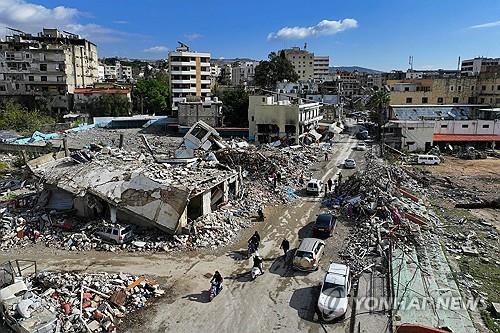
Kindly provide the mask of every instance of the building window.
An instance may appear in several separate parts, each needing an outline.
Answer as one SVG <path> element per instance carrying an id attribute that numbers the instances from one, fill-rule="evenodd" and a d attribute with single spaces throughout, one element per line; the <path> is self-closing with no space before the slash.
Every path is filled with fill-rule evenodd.
<path id="1" fill-rule="evenodd" d="M 458 91 L 462 91 L 462 86 L 459 85 L 458 87 Z"/>
<path id="2" fill-rule="evenodd" d="M 40 64 L 40 71 L 47 71 L 47 64 Z"/>
<path id="3" fill-rule="evenodd" d="M 411 141 L 407 141 L 406 144 L 408 145 L 412 145 L 416 143 L 412 141 Z"/>
<path id="4" fill-rule="evenodd" d="M 482 85 L 481 90 L 484 91 L 486 90 L 486 85 Z"/>
<path id="5" fill-rule="evenodd" d="M 454 91 L 454 87 L 452 84 L 449 89 L 451 90 L 449 91 Z"/>
<path id="6" fill-rule="evenodd" d="M 447 124 L 441 124 L 441 128 L 447 128 Z"/>
<path id="7" fill-rule="evenodd" d="M 6 91 L 6 87 L 4 85 L 0 85 L 0 91 Z"/>
<path id="8" fill-rule="evenodd" d="M 471 90 L 472 92 L 475 88 L 475 86 L 471 86 Z"/>
<path id="9" fill-rule="evenodd" d="M 483 124 L 482 127 L 483 128 L 485 129 L 490 127 L 489 124 Z"/>
<path id="10" fill-rule="evenodd" d="M 18 83 L 15 84 L 15 89 L 18 90 L 19 90 L 19 86 L 20 87 Z"/>
<path id="11" fill-rule="evenodd" d="M 428 102 L 428 97 L 422 97 L 422 104 L 427 104 Z"/>
<path id="12" fill-rule="evenodd" d="M 437 100 L 438 105 L 439 104 L 443 104 L 443 97 L 438 97 Z"/>
<path id="13" fill-rule="evenodd" d="M 408 92 L 409 91 L 409 87 L 404 87 L 404 91 Z"/>
<path id="14" fill-rule="evenodd" d="M 467 128 L 470 126 L 467 124 L 462 124 L 461 128 L 462 127 L 463 128 Z"/>
<path id="15" fill-rule="evenodd" d="M 30 81 L 34 81 L 34 76 L 28 76 L 28 80 Z"/>
<path id="16" fill-rule="evenodd" d="M 41 76 L 41 81 L 47 81 L 47 76 Z"/>
<path id="17" fill-rule="evenodd" d="M 57 76 L 57 82 L 63 82 L 63 76 Z"/>
<path id="18" fill-rule="evenodd" d="M 452 103 L 459 103 L 459 98 L 457 97 L 453 97 L 453 99 Z"/>
<path id="19" fill-rule="evenodd" d="M 29 59 L 30 58 L 30 54 L 28 53 L 26 53 L 25 56 L 26 59 Z"/>
<path id="20" fill-rule="evenodd" d="M 416 128 L 412 127 L 408 127 L 408 130 L 414 130 Z"/>
<path id="21" fill-rule="evenodd" d="M 484 104 L 485 100 L 484 98 L 481 98 L 480 101 L 481 104 Z"/>
<path id="22" fill-rule="evenodd" d="M 412 98 L 411 97 L 407 97 L 406 100 L 406 102 L 407 104 L 412 103 Z"/>

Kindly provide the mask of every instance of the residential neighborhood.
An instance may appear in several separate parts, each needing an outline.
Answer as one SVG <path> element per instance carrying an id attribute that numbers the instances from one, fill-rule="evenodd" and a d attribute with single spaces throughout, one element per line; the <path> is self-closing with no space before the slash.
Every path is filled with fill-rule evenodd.
<path id="1" fill-rule="evenodd" d="M 487 333 L 500 331 L 500 46 L 493 42 L 500 29 L 500 4 L 489 0 L 490 11 L 472 8 L 453 21 L 449 13 L 468 3 L 460 0 L 453 3 L 374 1 L 320 1 L 314 12 L 297 2 L 253 3 L 251 7 L 224 1 L 202 7 L 193 3 L 109 3 L 36 0 L 0 0 L 0 305 L 0 333 L 201 332 Z M 415 32 L 416 16 L 428 23 Z"/>

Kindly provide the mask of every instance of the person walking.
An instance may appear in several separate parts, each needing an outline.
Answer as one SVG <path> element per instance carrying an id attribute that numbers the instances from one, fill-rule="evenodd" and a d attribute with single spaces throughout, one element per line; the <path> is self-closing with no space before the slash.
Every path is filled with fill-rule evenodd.
<path id="1" fill-rule="evenodd" d="M 324 153 L 325 161 L 328 161 L 328 152 L 326 152 Z"/>
<path id="2" fill-rule="evenodd" d="M 343 173 L 339 172 L 338 177 L 339 187 L 341 185 L 342 181 L 342 174 Z"/>
<path id="3" fill-rule="evenodd" d="M 287 253 L 288 251 L 290 246 L 289 241 L 285 238 L 284 238 L 281 243 L 280 248 L 281 249 L 283 249 L 284 254 L 284 258 L 286 261 Z"/>
<path id="4" fill-rule="evenodd" d="M 328 186 L 328 191 L 332 192 L 330 191 L 332 191 L 333 182 L 331 178 L 329 178 L 327 182 Z"/>

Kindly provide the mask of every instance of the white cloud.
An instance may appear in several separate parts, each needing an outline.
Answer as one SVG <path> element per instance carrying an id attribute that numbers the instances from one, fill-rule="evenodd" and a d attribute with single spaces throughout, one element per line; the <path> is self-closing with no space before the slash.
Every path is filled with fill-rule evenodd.
<path id="1" fill-rule="evenodd" d="M 269 33 L 267 37 L 268 40 L 281 39 L 301 39 L 325 35 L 332 35 L 358 26 L 358 22 L 354 19 L 350 18 L 348 18 L 341 20 L 337 21 L 333 20 L 323 20 L 314 26 L 306 27 L 286 27 L 282 28 L 276 32 Z"/>
<path id="2" fill-rule="evenodd" d="M 495 27 L 500 26 L 500 21 L 496 21 L 494 22 L 490 22 L 482 24 L 470 26 L 469 29 L 478 29 L 491 28 Z"/>
<path id="3" fill-rule="evenodd" d="M 153 46 L 155 47 L 151 47 L 144 50 L 144 52 L 151 53 L 160 53 L 167 52 L 169 49 L 165 46 Z"/>
<path id="4" fill-rule="evenodd" d="M 188 40 L 191 41 L 202 38 L 203 36 L 202 34 L 196 33 L 190 33 L 192 34 L 187 34 L 183 36 Z"/>
<path id="5" fill-rule="evenodd" d="M 106 27 L 93 23 L 80 23 L 78 18 L 84 17 L 88 18 L 91 17 L 88 13 L 84 13 L 75 8 L 61 6 L 50 8 L 44 6 L 31 3 L 24 0 L 0 0 L 0 27 L 9 27 L 32 33 L 40 32 L 44 28 L 56 28 L 80 35 L 95 43 L 112 43 L 125 40 L 134 34 L 124 32 Z M 7 29 L 0 29 L 0 33 L 5 33 Z"/>
<path id="6" fill-rule="evenodd" d="M 129 22 L 125 20 L 116 20 L 114 21 L 113 22 L 113 23 L 118 24 L 128 24 Z"/>

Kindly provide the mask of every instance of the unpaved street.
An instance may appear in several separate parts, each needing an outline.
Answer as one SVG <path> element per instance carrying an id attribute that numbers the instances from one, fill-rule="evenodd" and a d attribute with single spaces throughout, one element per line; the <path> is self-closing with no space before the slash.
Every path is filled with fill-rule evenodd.
<path id="1" fill-rule="evenodd" d="M 126 320 L 124 327 L 129 332 L 267 332 L 278 330 L 285 332 L 325 332 L 315 315 L 314 309 L 319 291 L 318 287 L 330 262 L 337 259 L 337 252 L 342 246 L 348 228 L 339 220 L 334 236 L 327 240 L 326 251 L 319 270 L 311 273 L 301 273 L 293 270 L 284 260 L 279 245 L 284 236 L 290 241 L 292 250 L 297 247 L 300 239 L 310 235 L 310 228 L 321 208 L 321 198 L 303 196 L 290 202 L 289 206 L 275 206 L 266 208 L 266 220 L 244 231 L 239 242 L 227 248 L 210 253 L 189 253 L 155 254 L 151 255 L 122 253 L 118 254 L 97 252 L 73 253 L 43 248 L 2 254 L 0 259 L 5 260 L 15 258 L 36 259 L 41 269 L 59 270 L 120 271 L 157 276 L 167 290 L 167 296 L 146 310 L 138 312 Z M 358 153 L 353 150 L 356 140 L 344 134 L 335 144 L 328 163 L 322 161 L 316 175 L 325 181 L 336 176 L 344 159 L 353 155 L 361 168 L 363 152 Z M 245 257 L 246 241 L 256 229 L 263 238 L 259 252 L 265 259 L 265 274 L 250 282 L 251 261 Z M 212 302 L 208 304 L 209 279 L 215 270 L 219 270 L 224 278 L 224 289 Z M 344 321 L 327 325 L 326 332 L 349 332 L 349 311 Z M 354 171 L 342 170 L 342 176 L 346 177 Z"/>

